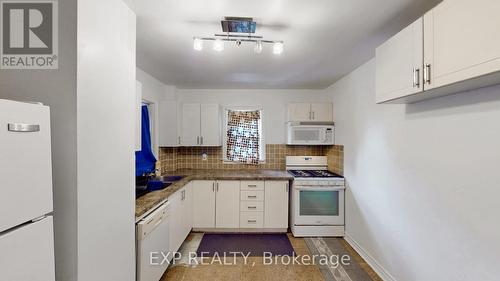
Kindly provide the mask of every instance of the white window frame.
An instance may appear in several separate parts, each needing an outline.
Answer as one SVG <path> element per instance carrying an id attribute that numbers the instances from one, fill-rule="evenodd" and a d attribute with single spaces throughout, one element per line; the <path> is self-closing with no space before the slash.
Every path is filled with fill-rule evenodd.
<path id="1" fill-rule="evenodd" d="M 259 137 L 260 135 L 259 144 L 260 156 L 259 163 L 265 163 L 266 159 L 266 148 L 264 132 L 264 110 L 260 107 L 246 107 L 235 106 L 231 107 L 224 107 L 223 110 L 222 123 L 223 121 L 222 132 L 222 139 L 223 146 L 222 153 L 223 153 L 222 157 L 224 164 L 244 164 L 244 162 L 234 161 L 227 159 L 227 130 L 228 112 L 229 110 L 234 111 L 260 111 L 260 118 Z"/>

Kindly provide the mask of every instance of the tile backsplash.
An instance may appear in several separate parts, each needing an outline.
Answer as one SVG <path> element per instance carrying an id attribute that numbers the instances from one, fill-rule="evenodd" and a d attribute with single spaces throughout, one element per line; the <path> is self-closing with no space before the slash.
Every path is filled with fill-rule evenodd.
<path id="1" fill-rule="evenodd" d="M 268 144 L 266 147 L 266 158 L 265 162 L 257 165 L 241 164 L 224 163 L 222 157 L 222 147 L 164 147 L 160 148 L 160 155 L 159 159 L 161 167 L 162 173 L 166 173 L 173 172 L 179 169 L 221 169 L 225 170 L 246 169 L 266 169 L 285 170 L 285 156 L 299 156 L 303 155 L 312 156 L 328 156 L 328 169 L 337 173 L 343 174 L 343 146 L 290 146 L 282 144 Z M 203 153 L 206 153 L 208 157 L 205 161 L 201 158 Z"/>

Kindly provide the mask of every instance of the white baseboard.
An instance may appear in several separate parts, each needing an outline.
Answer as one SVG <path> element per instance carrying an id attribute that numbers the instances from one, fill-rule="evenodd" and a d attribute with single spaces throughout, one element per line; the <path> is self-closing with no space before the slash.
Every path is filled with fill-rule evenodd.
<path id="1" fill-rule="evenodd" d="M 346 232 L 344 238 L 356 251 L 373 269 L 379 276 L 382 280 L 387 281 L 397 281 L 380 263 L 376 260 L 364 249 Z"/>

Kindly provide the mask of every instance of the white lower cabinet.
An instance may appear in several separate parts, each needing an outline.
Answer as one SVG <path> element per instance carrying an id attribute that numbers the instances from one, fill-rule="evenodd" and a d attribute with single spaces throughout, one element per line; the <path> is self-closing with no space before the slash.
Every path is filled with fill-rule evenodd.
<path id="1" fill-rule="evenodd" d="M 218 228 L 239 228 L 239 219 L 240 202 L 239 198 L 240 190 L 240 181 L 217 181 L 216 184 L 216 221 L 215 226 Z"/>
<path id="2" fill-rule="evenodd" d="M 183 200 L 181 200 L 182 204 L 183 211 L 182 215 L 183 223 L 183 231 L 182 235 L 184 236 L 183 240 L 190 233 L 193 226 L 193 220 L 192 222 L 193 216 L 192 217 L 193 207 L 193 193 L 192 182 L 191 182 L 186 185 L 183 197 Z"/>
<path id="3" fill-rule="evenodd" d="M 202 180 L 198 181 L 192 181 L 193 199 L 193 228 L 215 228 L 215 216 L 216 204 L 215 195 L 215 181 Z"/>
<path id="4" fill-rule="evenodd" d="M 242 190 L 241 193 L 241 200 L 244 201 L 264 201 L 264 191 L 243 190 Z"/>
<path id="5" fill-rule="evenodd" d="M 264 224 L 263 222 L 264 220 L 264 212 L 241 212 L 240 215 L 240 228 L 263 228 Z"/>
<path id="6" fill-rule="evenodd" d="M 192 214 L 192 227 L 199 230 L 208 229 L 253 229 L 278 229 L 286 231 L 288 227 L 288 181 L 250 181 L 228 180 L 213 181 L 207 180 L 197 180 L 191 182 Z"/>
<path id="7" fill-rule="evenodd" d="M 182 219 L 179 215 L 182 211 L 181 198 L 181 192 L 180 190 L 169 197 L 168 201 L 170 202 L 170 211 L 171 217 L 170 215 L 169 236 L 169 242 L 170 252 L 174 252 L 178 250 L 183 241 L 181 229 Z"/>
<path id="8" fill-rule="evenodd" d="M 190 183 L 169 197 L 168 201 L 170 202 L 169 209 L 170 216 L 169 237 L 169 243 L 170 251 L 174 252 L 178 250 L 185 239 L 190 232 L 192 228 L 192 193 L 192 184 Z"/>
<path id="9" fill-rule="evenodd" d="M 245 212 L 264 212 L 264 202 L 262 201 L 241 201 L 240 204 L 240 211 Z"/>
<path id="10" fill-rule="evenodd" d="M 264 228 L 288 228 L 288 213 L 289 191 L 289 181 L 266 181 L 265 186 L 264 223 Z"/>

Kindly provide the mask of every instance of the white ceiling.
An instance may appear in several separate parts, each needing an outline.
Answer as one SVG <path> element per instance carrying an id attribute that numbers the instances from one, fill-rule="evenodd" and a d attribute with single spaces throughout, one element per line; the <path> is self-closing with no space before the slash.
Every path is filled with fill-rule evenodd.
<path id="1" fill-rule="evenodd" d="M 374 48 L 436 4 L 439 0 L 244 0 L 136 0 L 133 4 L 137 15 L 137 65 L 165 83 L 180 88 L 210 88 L 214 89 L 231 88 L 292 89 L 323 89 L 374 56 Z M 211 44 L 205 43 L 204 48 L 201 52 L 193 51 L 193 36 L 210 36 L 221 32 L 220 21 L 224 16 L 244 16 L 253 17 L 257 22 L 257 35 L 262 35 L 267 39 L 284 41 L 285 50 L 280 56 L 273 55 L 271 45 L 265 45 L 263 53 L 259 55 L 253 52 L 253 44 L 248 43 L 238 47 L 233 43 L 226 42 L 225 49 L 222 53 L 213 52 Z"/>

